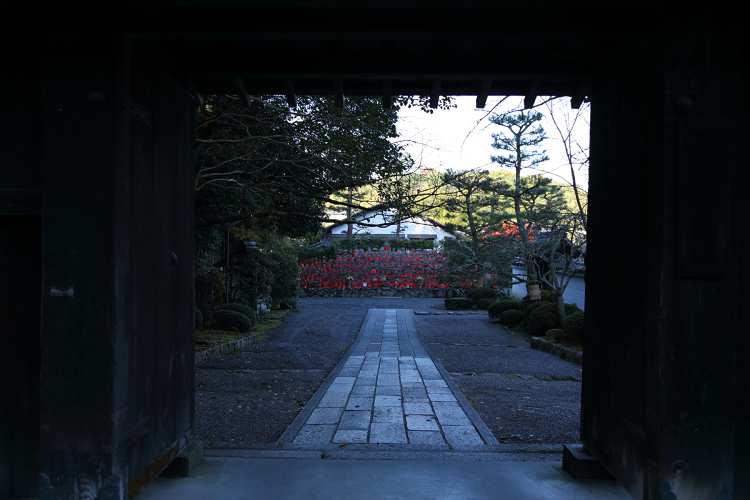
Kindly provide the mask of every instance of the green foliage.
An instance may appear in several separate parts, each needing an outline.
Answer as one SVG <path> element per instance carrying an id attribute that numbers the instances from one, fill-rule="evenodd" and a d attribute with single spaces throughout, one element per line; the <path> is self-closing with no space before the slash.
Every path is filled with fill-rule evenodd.
<path id="1" fill-rule="evenodd" d="M 374 237 L 369 237 L 365 238 L 334 239 L 333 244 L 338 251 L 353 251 L 359 249 L 379 249 L 388 246 L 391 251 L 402 249 L 409 250 L 432 249 L 436 246 L 434 240 L 406 239 L 402 238 L 386 239 Z"/>
<path id="2" fill-rule="evenodd" d="M 557 303 L 557 297 L 554 292 L 547 290 L 541 290 L 541 298 L 538 302 Z M 531 298 L 529 294 L 527 294 L 521 299 L 520 306 L 521 310 L 523 310 L 531 304 Z"/>
<path id="3" fill-rule="evenodd" d="M 194 309 L 194 313 L 195 327 L 198 328 L 202 326 L 204 320 L 203 315 L 201 309 L 196 306 Z"/>
<path id="4" fill-rule="evenodd" d="M 302 248 L 297 250 L 296 254 L 299 261 L 313 261 L 311 260 L 328 261 L 336 259 L 336 247 L 332 245 L 323 245 L 313 248 Z"/>
<path id="5" fill-rule="evenodd" d="M 451 310 L 466 309 L 470 309 L 474 307 L 474 302 L 472 299 L 460 298 L 448 298 L 444 299 L 444 309 Z"/>
<path id="6" fill-rule="evenodd" d="M 251 320 L 244 314 L 229 310 L 220 310 L 214 313 L 214 328 L 220 330 L 231 331 L 245 333 L 250 332 L 253 327 Z"/>
<path id="7" fill-rule="evenodd" d="M 271 297 L 274 304 L 278 305 L 285 304 L 291 307 L 296 307 L 299 295 L 300 281 L 300 269 L 298 263 L 297 258 L 286 252 L 275 252 L 270 254 L 270 258 L 273 262 L 273 284 L 271 290 Z"/>
<path id="8" fill-rule="evenodd" d="M 196 303 L 203 303 L 208 304 L 210 308 L 214 309 L 220 307 L 224 300 L 225 288 L 225 283 L 223 273 L 214 271 L 209 274 L 196 274 L 195 279 L 195 299 Z"/>
<path id="9" fill-rule="evenodd" d="M 490 288 L 482 287 L 470 288 L 466 293 L 466 297 L 471 299 L 475 301 L 475 302 L 483 298 L 493 299 L 497 299 L 497 293 L 494 289 Z"/>
<path id="10" fill-rule="evenodd" d="M 581 311 L 579 307 L 578 306 L 574 304 L 570 304 L 566 303 L 564 306 L 566 317 L 576 312 Z"/>
<path id="11" fill-rule="evenodd" d="M 251 325 L 251 328 L 255 326 L 256 322 L 256 314 L 254 310 L 249 306 L 244 304 L 234 303 L 223 306 L 222 311 L 229 311 L 239 313 L 247 317 Z"/>
<path id="12" fill-rule="evenodd" d="M 212 309 L 211 306 L 206 303 L 196 303 L 196 307 L 200 309 L 204 321 L 208 321 L 213 319 Z"/>
<path id="13" fill-rule="evenodd" d="M 535 309 L 545 304 L 549 304 L 549 302 L 536 301 L 531 303 L 522 309 L 523 315 L 523 325 L 527 325 L 530 316 Z M 523 306 L 523 302 L 521 302 L 521 306 Z"/>
<path id="14" fill-rule="evenodd" d="M 585 315 L 584 311 L 578 311 L 572 313 L 567 316 L 562 326 L 565 338 L 583 338 L 584 324 Z"/>
<path id="15" fill-rule="evenodd" d="M 564 335 L 563 329 L 555 328 L 547 331 L 544 337 L 544 339 L 549 341 L 556 342 L 562 339 Z"/>
<path id="16" fill-rule="evenodd" d="M 493 299 L 487 298 L 480 298 L 476 303 L 476 305 L 477 309 L 486 310 L 495 302 Z"/>
<path id="17" fill-rule="evenodd" d="M 549 329 L 558 328 L 560 327 L 560 321 L 557 309 L 557 304 L 549 303 L 542 303 L 541 305 L 533 310 L 529 316 L 526 327 L 527 332 L 533 336 L 544 336 Z"/>
<path id="18" fill-rule="evenodd" d="M 520 303 L 513 299 L 508 299 L 506 298 L 494 303 L 490 306 L 488 310 L 488 314 L 490 318 L 495 319 L 500 318 L 503 312 L 509 310 L 520 310 Z"/>
<path id="19" fill-rule="evenodd" d="M 523 321 L 523 312 L 519 310 L 515 309 L 510 309 L 502 312 L 499 317 L 499 322 L 503 325 L 511 328 L 520 325 Z"/>

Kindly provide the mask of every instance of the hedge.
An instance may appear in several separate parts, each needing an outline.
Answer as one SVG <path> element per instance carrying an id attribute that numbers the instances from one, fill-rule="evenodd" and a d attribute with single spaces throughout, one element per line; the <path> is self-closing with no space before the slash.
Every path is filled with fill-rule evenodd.
<path id="1" fill-rule="evenodd" d="M 517 309 L 511 309 L 504 311 L 500 314 L 499 319 L 500 324 L 511 328 L 520 325 L 523 321 L 523 312 Z"/>
<path id="2" fill-rule="evenodd" d="M 527 333 L 533 336 L 544 336 L 548 330 L 561 327 L 556 303 L 543 303 L 534 309 L 529 315 L 526 326 Z"/>
<path id="3" fill-rule="evenodd" d="M 462 298 L 445 298 L 444 303 L 445 309 L 449 310 L 466 309 L 471 309 L 474 305 L 474 301 L 470 299 Z"/>
<path id="4" fill-rule="evenodd" d="M 566 338 L 582 338 L 584 330 L 584 311 L 578 311 L 568 315 L 562 325 L 562 329 Z"/>
<path id="5" fill-rule="evenodd" d="M 497 299 L 497 293 L 494 289 L 485 287 L 470 288 L 466 293 L 466 297 L 471 299 L 476 302 L 484 298 L 493 299 Z"/>
<path id="6" fill-rule="evenodd" d="M 256 322 L 256 313 L 250 306 L 243 304 L 235 303 L 231 303 L 233 304 L 228 304 L 222 307 L 222 310 L 236 312 L 242 314 L 246 316 L 250 322 L 251 328 L 255 326 Z"/>
<path id="7" fill-rule="evenodd" d="M 210 305 L 206 303 L 196 303 L 196 308 L 197 306 L 200 310 L 202 314 L 203 320 L 204 322 L 213 319 L 212 309 Z"/>
<path id="8" fill-rule="evenodd" d="M 476 303 L 476 304 L 477 309 L 487 310 L 489 306 L 496 302 L 495 301 L 489 298 L 480 298 Z"/>
<path id="9" fill-rule="evenodd" d="M 253 326 L 250 319 L 245 315 L 241 313 L 229 310 L 221 310 L 214 313 L 214 328 L 221 330 L 232 331 L 244 333 L 250 332 L 252 330 Z"/>
<path id="10" fill-rule="evenodd" d="M 513 299 L 503 299 L 496 302 L 491 305 L 488 310 L 488 314 L 490 318 L 495 319 L 499 318 L 504 311 L 509 310 L 520 310 L 520 303 Z"/>

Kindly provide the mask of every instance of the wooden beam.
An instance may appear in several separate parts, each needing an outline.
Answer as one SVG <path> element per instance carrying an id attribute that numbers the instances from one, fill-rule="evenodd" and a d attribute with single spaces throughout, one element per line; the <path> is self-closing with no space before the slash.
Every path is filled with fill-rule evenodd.
<path id="1" fill-rule="evenodd" d="M 430 107 L 433 109 L 437 108 L 439 102 L 441 87 L 441 80 L 437 79 L 432 80 L 430 99 Z"/>
<path id="2" fill-rule="evenodd" d="M 233 77 L 233 82 L 235 89 L 237 92 L 241 103 L 247 108 L 251 108 L 250 100 L 245 88 L 243 80 L 241 77 Z"/>
<path id="3" fill-rule="evenodd" d="M 344 103 L 343 84 L 341 78 L 335 78 L 333 81 L 335 104 L 336 108 L 344 108 Z"/>
<path id="4" fill-rule="evenodd" d="M 297 108 L 297 101 L 293 82 L 292 78 L 283 78 L 283 82 L 284 90 L 286 97 L 289 108 Z"/>
<path id="5" fill-rule="evenodd" d="M 579 109 L 585 98 L 588 91 L 588 87 L 586 83 L 582 83 L 578 88 L 573 96 L 571 96 L 571 109 Z"/>
<path id="6" fill-rule="evenodd" d="M 532 82 L 524 98 L 524 109 L 529 109 L 533 108 L 538 92 L 541 83 L 541 79 L 537 78 L 532 81 Z"/>
<path id="7" fill-rule="evenodd" d="M 489 78 L 485 78 L 482 82 L 481 86 L 477 94 L 476 103 L 476 108 L 481 109 L 485 107 L 489 92 L 491 88 L 493 79 Z"/>
<path id="8" fill-rule="evenodd" d="M 388 79 L 384 79 L 383 84 L 382 105 L 383 109 L 390 109 L 392 106 L 392 80 Z"/>
<path id="9" fill-rule="evenodd" d="M 201 110 L 205 111 L 205 101 L 203 96 L 198 90 L 197 86 L 192 78 L 188 78 L 188 84 L 189 90 L 191 94 L 197 102 Z"/>

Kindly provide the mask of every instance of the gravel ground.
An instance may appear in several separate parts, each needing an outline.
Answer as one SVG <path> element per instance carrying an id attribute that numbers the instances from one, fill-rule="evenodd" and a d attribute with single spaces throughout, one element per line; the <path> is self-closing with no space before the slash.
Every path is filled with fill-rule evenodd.
<path id="1" fill-rule="evenodd" d="M 267 341 L 244 348 L 241 352 L 211 358 L 196 367 L 196 407 L 195 436 L 209 446 L 249 446 L 276 442 L 355 340 L 368 309 L 373 308 L 414 309 L 418 326 L 427 345 L 442 363 L 501 444 L 557 444 L 578 442 L 581 366 L 529 348 L 528 334 L 509 332 L 483 314 L 460 312 L 450 315 L 441 310 L 443 299 L 404 299 L 400 298 L 334 299 L 309 298 L 300 300 L 298 307 L 285 317 L 281 326 L 270 333 Z"/>

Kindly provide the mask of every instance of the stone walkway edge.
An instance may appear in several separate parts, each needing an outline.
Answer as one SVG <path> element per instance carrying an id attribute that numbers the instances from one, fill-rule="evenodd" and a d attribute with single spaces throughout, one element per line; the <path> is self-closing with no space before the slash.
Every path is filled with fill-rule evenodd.
<path id="1" fill-rule="evenodd" d="M 496 451 L 498 442 L 441 365 L 421 340 L 412 309 L 370 309 L 354 343 L 277 443 L 276 448 L 326 451 L 344 447 L 352 451 L 460 451 L 489 452 Z"/>

